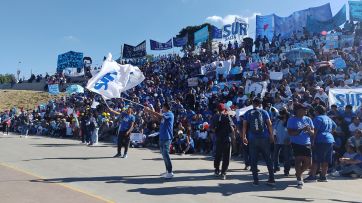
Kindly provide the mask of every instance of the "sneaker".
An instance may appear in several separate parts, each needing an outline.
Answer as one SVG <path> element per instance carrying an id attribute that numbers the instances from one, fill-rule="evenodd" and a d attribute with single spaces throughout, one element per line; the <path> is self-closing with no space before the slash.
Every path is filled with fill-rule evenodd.
<path id="1" fill-rule="evenodd" d="M 255 187 L 259 186 L 259 181 L 253 181 L 252 185 Z"/>
<path id="2" fill-rule="evenodd" d="M 175 176 L 174 175 L 171 171 L 171 173 L 167 173 L 162 177 L 166 179 L 171 179 Z"/>
<path id="3" fill-rule="evenodd" d="M 316 181 L 321 182 L 328 182 L 328 179 L 326 177 L 322 177 L 322 176 Z"/>
<path id="4" fill-rule="evenodd" d="M 303 181 L 297 181 L 297 188 L 302 189 L 304 184 Z"/>
<path id="5" fill-rule="evenodd" d="M 317 180 L 318 179 L 314 176 L 309 175 L 309 176 L 302 181 L 307 182 L 316 182 Z"/>
<path id="6" fill-rule="evenodd" d="M 129 155 L 125 154 L 121 157 L 124 158 L 128 158 L 128 156 Z"/>
<path id="7" fill-rule="evenodd" d="M 276 183 L 275 184 L 275 180 L 268 180 L 266 183 L 268 186 L 275 187 Z"/>
<path id="8" fill-rule="evenodd" d="M 274 173 L 276 173 L 280 171 L 280 168 L 278 167 L 274 169 Z"/>
<path id="9" fill-rule="evenodd" d="M 221 175 L 221 179 L 224 180 L 226 180 L 226 173 L 222 173 Z"/>
<path id="10" fill-rule="evenodd" d="M 220 170 L 219 169 L 215 169 L 214 173 L 214 177 L 215 175 L 216 177 L 220 175 Z"/>
<path id="11" fill-rule="evenodd" d="M 121 154 L 117 154 L 112 157 L 116 158 L 121 157 Z"/>
<path id="12" fill-rule="evenodd" d="M 245 165 L 244 169 L 242 170 L 249 170 L 249 166 Z"/>
<path id="13" fill-rule="evenodd" d="M 167 171 L 160 174 L 161 177 L 162 175 L 162 177 L 166 175 L 168 172 Z"/>
<path id="14" fill-rule="evenodd" d="M 332 173 L 332 176 L 337 177 L 341 176 L 340 175 L 340 172 L 338 171 L 336 171 Z"/>

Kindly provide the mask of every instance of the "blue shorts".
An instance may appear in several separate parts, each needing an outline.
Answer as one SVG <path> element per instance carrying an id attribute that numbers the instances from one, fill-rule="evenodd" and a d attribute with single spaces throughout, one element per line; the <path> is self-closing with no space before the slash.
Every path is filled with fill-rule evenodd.
<path id="1" fill-rule="evenodd" d="M 333 147 L 333 143 L 316 143 L 313 148 L 312 151 L 312 153 L 313 161 L 317 163 L 332 163 Z"/>

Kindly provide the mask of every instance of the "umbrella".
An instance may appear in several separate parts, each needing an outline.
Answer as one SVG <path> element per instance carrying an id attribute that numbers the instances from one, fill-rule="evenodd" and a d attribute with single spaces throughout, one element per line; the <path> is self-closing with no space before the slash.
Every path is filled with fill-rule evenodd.
<path id="1" fill-rule="evenodd" d="M 71 85 L 67 87 L 66 90 L 67 94 L 72 95 L 70 94 L 80 93 L 84 93 L 84 88 L 82 86 L 78 85 Z"/>
<path id="2" fill-rule="evenodd" d="M 310 59 L 315 59 L 316 57 L 315 53 L 312 49 L 306 48 L 295 48 L 286 53 L 286 58 L 295 63 L 297 61 L 303 59 L 301 60 Z"/>

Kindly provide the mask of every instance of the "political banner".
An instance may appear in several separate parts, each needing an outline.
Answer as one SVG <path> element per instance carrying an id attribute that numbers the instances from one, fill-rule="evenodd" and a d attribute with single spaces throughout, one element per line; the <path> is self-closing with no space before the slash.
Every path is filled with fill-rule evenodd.
<path id="1" fill-rule="evenodd" d="M 184 37 L 176 38 L 174 36 L 173 41 L 173 46 L 176 47 L 182 47 L 186 45 L 188 41 L 188 35 L 187 33 Z"/>
<path id="2" fill-rule="evenodd" d="M 247 35 L 247 31 L 248 25 L 245 21 L 241 20 L 242 19 L 235 18 L 235 22 L 231 24 L 227 24 L 223 26 L 222 35 L 223 40 L 226 41 L 236 40 L 240 40 L 240 36 L 245 36 Z"/>
<path id="3" fill-rule="evenodd" d="M 52 95 L 58 95 L 60 93 L 59 88 L 59 84 L 50 84 L 52 85 L 48 85 L 49 94 Z"/>
<path id="4" fill-rule="evenodd" d="M 69 68 L 77 69 L 77 68 L 81 69 L 83 66 L 83 53 L 79 52 L 70 51 L 59 55 L 58 54 L 57 67 L 57 72 L 62 72 L 64 69 Z"/>
<path id="5" fill-rule="evenodd" d="M 338 108 L 343 108 L 347 105 L 351 105 L 353 108 L 355 110 L 361 107 L 362 101 L 362 88 L 341 89 L 339 89 L 341 88 L 331 88 L 333 89 L 329 89 L 329 106 L 333 105 L 337 105 Z"/>
<path id="6" fill-rule="evenodd" d="M 208 40 L 209 34 L 208 30 L 208 26 L 206 26 L 202 28 L 194 33 L 194 44 L 196 44 L 204 42 Z"/>
<path id="7" fill-rule="evenodd" d="M 357 21 L 362 21 L 362 1 L 349 1 L 350 20 Z"/>
<path id="8" fill-rule="evenodd" d="M 274 35 L 274 17 L 273 15 L 269 15 L 263 16 L 257 15 L 256 18 L 256 39 L 259 35 L 262 39 L 265 35 L 267 37 L 269 41 L 272 41 L 272 39 Z"/>
<path id="9" fill-rule="evenodd" d="M 216 71 L 216 62 L 215 62 L 208 64 L 201 67 L 201 71 L 200 71 L 202 75 L 207 75 L 209 73 Z"/>
<path id="10" fill-rule="evenodd" d="M 217 28 L 216 26 L 212 26 L 212 39 L 222 39 L 222 29 Z"/>
<path id="11" fill-rule="evenodd" d="M 146 56 L 146 40 L 144 40 L 144 41 L 137 45 L 138 46 L 133 46 L 126 44 L 124 44 L 123 51 L 123 58 L 127 58 L 125 59 L 132 58 L 138 58 Z"/>
<path id="12" fill-rule="evenodd" d="M 194 78 L 190 78 L 186 81 L 188 81 L 188 85 L 189 87 L 193 87 L 198 86 L 198 78 L 196 77 L 192 77 Z"/>
<path id="13" fill-rule="evenodd" d="M 283 74 L 284 76 L 283 72 L 277 72 L 271 71 L 270 74 L 270 79 L 273 80 L 282 80 L 283 78 Z"/>
<path id="14" fill-rule="evenodd" d="M 150 44 L 151 50 L 167 50 L 172 48 L 172 39 L 171 39 L 165 43 L 161 43 L 153 40 L 150 40 Z"/>
<path id="15" fill-rule="evenodd" d="M 308 16 L 307 21 L 307 30 L 313 33 L 319 33 L 323 31 L 330 31 L 338 27 L 346 22 L 346 5 L 344 5 L 337 13 L 334 17 L 326 21 L 321 21 L 317 20 L 310 16 Z"/>
<path id="16" fill-rule="evenodd" d="M 293 33 L 293 32 L 302 31 L 304 26 L 305 28 L 307 24 L 307 17 L 309 16 L 316 20 L 321 21 L 326 21 L 332 18 L 332 14 L 330 4 L 328 3 L 318 7 L 312 7 L 307 9 L 294 12 L 290 16 L 286 17 L 281 17 L 274 14 L 274 19 L 275 33 L 276 35 L 281 34 L 281 37 L 284 38 L 290 37 Z"/>
<path id="17" fill-rule="evenodd" d="M 79 77 L 84 76 L 84 70 L 83 68 L 79 69 L 74 68 L 65 68 L 63 71 L 64 75 L 68 77 Z M 79 70 L 79 73 L 78 71 Z"/>

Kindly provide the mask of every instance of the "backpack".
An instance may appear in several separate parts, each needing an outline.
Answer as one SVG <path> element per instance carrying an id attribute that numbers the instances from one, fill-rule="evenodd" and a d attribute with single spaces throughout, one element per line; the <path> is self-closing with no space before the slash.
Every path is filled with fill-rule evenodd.
<path id="1" fill-rule="evenodd" d="M 258 109 L 253 109 L 252 111 L 251 109 L 250 115 L 248 120 L 249 124 L 249 129 L 252 133 L 254 135 L 257 137 L 262 137 L 264 133 L 265 123 L 263 118 L 262 111 Z"/>

